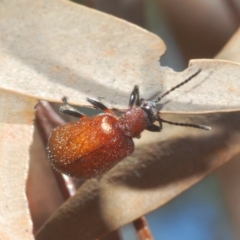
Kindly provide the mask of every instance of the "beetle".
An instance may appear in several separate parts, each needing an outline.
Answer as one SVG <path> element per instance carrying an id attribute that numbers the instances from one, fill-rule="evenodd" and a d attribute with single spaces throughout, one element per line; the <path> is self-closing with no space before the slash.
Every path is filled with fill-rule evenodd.
<path id="1" fill-rule="evenodd" d="M 145 129 L 152 132 L 160 132 L 162 129 L 162 123 L 166 123 L 181 126 L 197 128 L 207 130 L 211 130 L 208 126 L 186 123 L 179 123 L 165 120 L 160 117 L 156 105 L 160 100 L 171 92 L 178 88 L 192 79 L 202 71 L 200 69 L 188 78 L 165 93 L 154 101 L 150 101 L 140 98 L 139 89 L 136 85 L 130 95 L 129 102 L 129 109 L 119 117 L 102 103 L 91 98 L 85 99 L 96 108 L 102 110 L 104 113 L 91 117 L 90 118 L 68 104 L 66 97 L 62 99 L 64 105 L 60 107 L 60 112 L 79 118 L 79 121 L 67 123 L 56 128 L 50 135 L 47 148 L 48 158 L 53 167 L 58 171 L 75 178 L 84 179 L 95 177 L 106 172 L 124 158 L 131 154 L 134 150 L 134 145 L 133 138 L 140 137 L 141 132 Z M 153 123 L 158 121 L 158 125 Z"/>

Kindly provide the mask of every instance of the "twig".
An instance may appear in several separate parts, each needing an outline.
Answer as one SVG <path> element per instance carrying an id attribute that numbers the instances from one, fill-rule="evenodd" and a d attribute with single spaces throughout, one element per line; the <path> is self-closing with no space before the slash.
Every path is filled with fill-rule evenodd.
<path id="1" fill-rule="evenodd" d="M 154 239 L 148 225 L 147 221 L 145 217 L 141 217 L 139 218 L 134 221 L 133 220 L 133 224 L 137 232 L 139 239 L 140 240 L 154 240 Z"/>
<path id="2" fill-rule="evenodd" d="M 37 112 L 36 110 L 36 124 L 40 131 L 39 132 L 41 133 L 41 137 L 45 146 L 47 145 L 48 136 L 55 127 L 64 123 L 65 123 L 63 119 L 59 117 L 59 116 L 52 108 L 49 103 L 41 101 L 36 105 Z M 75 194 L 76 190 L 74 183 L 70 177 L 66 176 L 62 177 L 64 176 L 54 170 L 53 171 L 60 190 L 65 200 L 69 198 L 71 196 Z"/>

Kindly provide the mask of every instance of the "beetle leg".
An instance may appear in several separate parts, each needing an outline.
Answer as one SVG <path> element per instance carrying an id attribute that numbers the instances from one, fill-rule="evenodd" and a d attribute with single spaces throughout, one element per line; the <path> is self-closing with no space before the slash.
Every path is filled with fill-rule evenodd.
<path id="1" fill-rule="evenodd" d="M 85 116 L 84 114 L 79 111 L 68 104 L 67 99 L 66 97 L 63 97 L 62 100 L 64 104 L 64 105 L 59 108 L 59 111 L 63 113 L 74 117 L 78 117 L 81 118 Z"/>
<path id="2" fill-rule="evenodd" d="M 161 126 L 154 125 L 156 124 L 152 124 L 145 129 L 152 132 L 159 132 L 163 129 L 162 128 Z"/>
<path id="3" fill-rule="evenodd" d="M 162 129 L 162 120 L 158 115 L 158 119 L 157 120 L 159 124 L 160 132 Z"/>
<path id="4" fill-rule="evenodd" d="M 135 85 L 131 94 L 130 93 L 129 104 L 129 108 L 131 108 L 135 105 L 138 106 L 140 105 L 139 96 L 139 89 L 137 85 Z"/>
<path id="5" fill-rule="evenodd" d="M 103 111 L 112 115 L 115 115 L 113 111 L 112 111 L 108 108 L 102 103 L 98 101 L 88 97 L 87 96 L 86 100 L 91 103 L 94 107 L 95 108 Z"/>

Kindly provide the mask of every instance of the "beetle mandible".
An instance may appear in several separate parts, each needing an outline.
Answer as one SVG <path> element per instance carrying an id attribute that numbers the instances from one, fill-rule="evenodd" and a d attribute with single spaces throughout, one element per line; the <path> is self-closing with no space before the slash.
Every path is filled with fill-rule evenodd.
<path id="1" fill-rule="evenodd" d="M 144 99 L 140 99 L 139 90 L 138 86 L 134 86 L 133 90 L 130 96 L 128 110 L 119 117 L 112 111 L 100 102 L 90 98 L 85 99 L 89 102 L 97 109 L 101 109 L 104 113 L 91 117 L 90 118 L 68 104 L 66 97 L 62 98 L 64 105 L 60 107 L 60 112 L 76 117 L 80 117 L 78 122 L 71 122 L 60 126 L 53 130 L 49 137 L 47 149 L 49 159 L 53 167 L 58 171 L 73 177 L 83 179 L 91 178 L 105 173 L 120 161 L 132 153 L 134 149 L 134 143 L 132 138 L 139 137 L 141 133 L 145 129 L 152 132 L 160 132 L 162 129 L 162 123 L 166 123 L 174 125 L 197 128 L 207 130 L 212 129 L 208 126 L 185 123 L 179 123 L 165 120 L 160 117 L 156 105 L 160 100 L 171 92 L 178 88 L 192 79 L 201 72 L 201 68 L 198 71 L 182 82 L 163 94 L 154 101 L 148 101 Z M 158 121 L 158 126 L 153 123 Z"/>

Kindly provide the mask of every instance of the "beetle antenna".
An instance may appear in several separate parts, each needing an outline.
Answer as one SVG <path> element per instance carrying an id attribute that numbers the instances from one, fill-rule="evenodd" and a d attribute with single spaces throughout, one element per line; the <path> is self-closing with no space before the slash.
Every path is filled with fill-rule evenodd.
<path id="1" fill-rule="evenodd" d="M 156 99 L 155 102 L 156 103 L 158 102 L 167 95 L 171 92 L 180 87 L 188 82 L 200 73 L 202 69 L 200 69 L 188 78 L 182 82 L 177 85 L 166 92 L 161 96 Z"/>
<path id="2" fill-rule="evenodd" d="M 159 121 L 173 125 L 180 126 L 189 127 L 201 129 L 206 130 L 211 130 L 211 127 L 210 126 L 200 125 L 195 124 L 183 123 L 174 122 L 165 120 L 159 117 L 159 118 L 158 122 Z"/>

